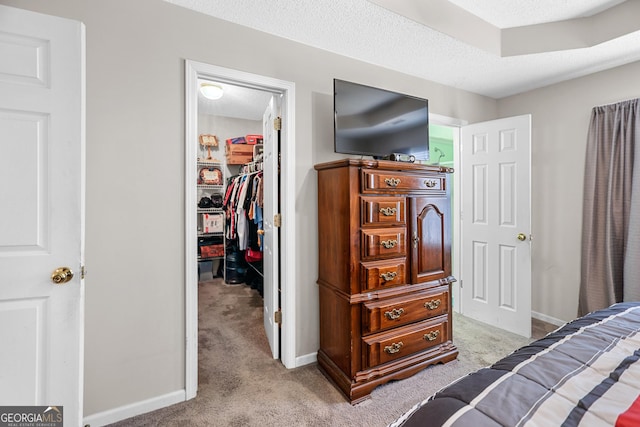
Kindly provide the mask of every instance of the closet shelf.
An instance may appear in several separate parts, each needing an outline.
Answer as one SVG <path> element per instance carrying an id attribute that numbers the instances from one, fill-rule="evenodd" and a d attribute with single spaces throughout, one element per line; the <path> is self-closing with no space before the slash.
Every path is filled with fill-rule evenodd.
<path id="1" fill-rule="evenodd" d="M 197 188 L 200 189 L 220 190 L 224 189 L 223 188 L 223 185 L 211 185 L 201 184 L 197 184 Z"/>
<path id="2" fill-rule="evenodd" d="M 198 208 L 197 211 L 197 213 L 224 213 L 224 209 L 222 208 Z"/>
<path id="3" fill-rule="evenodd" d="M 198 261 L 204 261 L 220 259 L 224 259 L 225 258 L 224 254 L 223 256 L 211 257 L 204 257 L 198 256 Z"/>
<path id="4" fill-rule="evenodd" d="M 222 232 L 213 232 L 207 233 L 199 232 L 197 233 L 198 237 L 206 237 L 219 236 L 223 236 L 224 234 L 224 232 L 220 231 Z"/>
<path id="5" fill-rule="evenodd" d="M 224 165 L 223 164 L 222 162 L 214 162 L 198 161 L 197 164 L 197 166 L 216 166 L 220 167 Z"/>

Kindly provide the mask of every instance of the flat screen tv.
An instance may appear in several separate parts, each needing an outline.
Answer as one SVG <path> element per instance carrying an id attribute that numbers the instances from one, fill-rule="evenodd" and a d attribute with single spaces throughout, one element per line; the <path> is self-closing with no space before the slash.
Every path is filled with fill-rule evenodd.
<path id="1" fill-rule="evenodd" d="M 428 100 L 416 97 L 338 79 L 334 79 L 334 148 L 336 153 L 372 156 L 377 159 L 386 157 L 394 153 L 414 156 L 416 161 L 429 161 L 429 127 Z"/>

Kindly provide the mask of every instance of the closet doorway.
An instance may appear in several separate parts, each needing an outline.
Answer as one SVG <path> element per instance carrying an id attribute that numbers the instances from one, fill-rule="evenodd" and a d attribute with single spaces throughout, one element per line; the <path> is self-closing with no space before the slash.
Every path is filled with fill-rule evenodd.
<path id="1" fill-rule="evenodd" d="M 295 289 L 292 285 L 293 267 L 278 261 L 293 253 L 294 201 L 292 196 L 293 172 L 293 113 L 294 87 L 293 83 L 192 61 L 185 62 L 185 236 L 186 284 L 185 288 L 186 308 L 186 399 L 194 398 L 197 391 L 198 365 L 198 314 L 199 246 L 198 227 L 202 227 L 202 219 L 198 213 L 198 205 L 203 195 L 201 185 L 196 185 L 196 178 L 201 175 L 202 157 L 207 156 L 210 162 L 220 162 L 226 184 L 230 184 L 256 177 L 255 168 L 260 167 L 264 190 L 263 225 L 259 239 L 263 249 L 263 266 L 264 326 L 273 357 L 280 358 L 286 368 L 295 367 Z M 226 139 L 249 133 L 264 136 L 263 151 L 260 164 L 252 164 L 250 169 L 225 155 Z M 222 87 L 225 92 L 223 102 L 207 101 L 198 96 L 202 84 Z M 220 271 L 228 284 L 236 281 L 233 260 L 232 253 L 221 259 Z M 217 145 L 214 157 L 201 143 L 203 133 L 220 132 L 220 137 L 214 138 Z M 235 244 L 242 241 L 235 236 L 226 247 L 226 251 L 239 249 Z M 245 150 L 252 147 L 246 145 L 233 147 Z M 206 264 L 206 268 L 211 268 L 213 264 Z M 230 182 L 228 177 L 237 177 Z M 214 133 L 207 136 L 212 139 Z"/>
<path id="2" fill-rule="evenodd" d="M 430 125 L 430 163 L 453 167 L 455 172 L 451 175 L 452 185 L 451 209 L 452 215 L 452 274 L 458 280 L 452 284 L 452 309 L 456 312 L 461 313 L 460 278 L 461 280 L 461 255 L 460 251 L 461 243 L 460 223 L 461 217 L 461 196 L 462 192 L 460 175 L 461 167 L 459 151 L 460 143 L 460 128 L 466 125 L 467 121 L 431 113 L 429 117 Z"/>

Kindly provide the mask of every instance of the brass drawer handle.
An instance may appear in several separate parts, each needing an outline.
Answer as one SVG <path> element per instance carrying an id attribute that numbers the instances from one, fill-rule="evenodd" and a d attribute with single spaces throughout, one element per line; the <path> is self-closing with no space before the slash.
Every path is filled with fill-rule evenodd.
<path id="1" fill-rule="evenodd" d="M 424 307 L 428 309 L 433 310 L 437 308 L 441 305 L 441 301 L 440 299 L 436 299 L 424 303 Z"/>
<path id="2" fill-rule="evenodd" d="M 390 311 L 388 311 L 384 313 L 385 317 L 389 320 L 395 320 L 399 318 L 404 313 L 404 309 L 402 308 L 397 308 L 399 309 L 394 309 Z"/>
<path id="3" fill-rule="evenodd" d="M 424 183 L 427 188 L 432 188 L 436 186 L 437 185 L 437 181 L 435 180 L 425 180 Z"/>
<path id="4" fill-rule="evenodd" d="M 393 343 L 393 344 L 389 346 L 385 346 L 384 351 L 389 354 L 393 354 L 398 353 L 403 345 L 402 341 L 397 343 Z"/>
<path id="5" fill-rule="evenodd" d="M 426 334 L 425 334 L 423 338 L 428 341 L 432 341 L 436 340 L 439 335 L 439 330 L 434 330 L 436 331 L 432 331 Z"/>
<path id="6" fill-rule="evenodd" d="M 396 187 L 400 184 L 401 180 L 397 178 L 387 178 L 384 180 L 387 185 L 392 187 Z"/>
<path id="7" fill-rule="evenodd" d="M 387 216 L 391 216 L 395 215 L 396 211 L 396 208 L 394 207 L 388 207 L 384 208 L 380 208 L 379 211 L 382 215 Z"/>
<path id="8" fill-rule="evenodd" d="M 381 274 L 380 273 L 380 278 L 382 278 L 385 282 L 394 280 L 396 278 L 397 274 L 396 272 L 386 272 Z"/>
<path id="9" fill-rule="evenodd" d="M 397 244 L 398 243 L 397 240 L 387 240 L 385 241 L 381 241 L 380 243 L 385 249 L 389 249 L 394 248 Z"/>

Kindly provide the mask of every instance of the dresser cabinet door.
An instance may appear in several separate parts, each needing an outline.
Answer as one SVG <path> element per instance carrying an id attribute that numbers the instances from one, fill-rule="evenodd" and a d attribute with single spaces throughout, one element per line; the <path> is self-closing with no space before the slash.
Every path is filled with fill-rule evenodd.
<path id="1" fill-rule="evenodd" d="M 413 197 L 409 199 L 411 210 L 411 224 L 409 240 L 409 252 L 411 256 L 411 267 L 412 283 L 423 283 L 449 277 L 451 273 L 451 257 L 450 210 L 450 201 L 445 197 Z"/>

